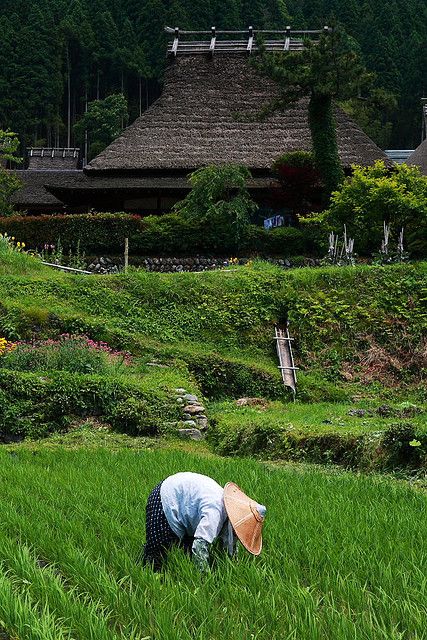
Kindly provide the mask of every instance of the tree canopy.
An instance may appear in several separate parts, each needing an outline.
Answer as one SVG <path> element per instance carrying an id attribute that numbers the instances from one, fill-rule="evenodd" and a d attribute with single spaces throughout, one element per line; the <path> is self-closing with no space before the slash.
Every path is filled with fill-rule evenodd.
<path id="1" fill-rule="evenodd" d="M 214 0 L 196 3 L 185 0 L 16 0 L 2 0 L 0 8 L 0 26 L 2 37 L 0 52 L 0 128 L 16 130 L 23 145 L 57 145 L 76 144 L 73 126 L 85 112 L 87 103 L 121 91 L 127 97 L 131 121 L 159 95 L 162 71 L 165 63 L 165 24 L 190 29 L 226 28 L 243 29 L 251 24 L 256 28 L 284 28 L 288 23 L 297 28 L 317 28 L 329 23 L 333 16 L 343 24 L 348 34 L 359 43 L 361 56 L 367 67 L 378 75 L 377 87 L 397 97 L 389 102 L 386 112 L 376 101 L 369 103 L 355 100 L 345 106 L 379 143 L 400 148 L 417 146 L 420 135 L 420 98 L 427 90 L 427 67 L 424 63 L 427 34 L 427 8 L 424 0 L 329 0 Z"/>
<path id="2" fill-rule="evenodd" d="M 341 233 L 345 224 L 349 234 L 357 240 L 356 251 L 366 253 L 373 252 L 379 248 L 383 232 L 383 222 L 389 224 L 395 242 L 403 226 L 410 252 L 414 255 L 425 255 L 427 247 L 427 177 L 422 176 L 418 168 L 400 164 L 392 172 L 379 160 L 373 167 L 354 167 L 352 176 L 347 178 L 339 190 L 332 194 L 330 206 L 326 211 L 306 219 L 306 223 L 318 225 L 326 233 L 331 230 Z"/>
<path id="3" fill-rule="evenodd" d="M 309 119 L 315 164 L 322 181 L 327 202 L 332 191 L 337 188 L 345 177 L 340 162 L 334 113 L 334 101 L 354 97 L 372 78 L 365 68 L 352 41 L 342 29 L 335 27 L 321 35 L 319 42 L 308 41 L 301 51 L 282 52 L 273 54 L 263 53 L 260 60 L 255 59 L 255 64 L 259 70 L 276 81 L 280 90 L 279 97 L 271 104 L 271 109 L 285 109 L 293 102 L 308 95 L 309 101 Z"/>
<path id="4" fill-rule="evenodd" d="M 9 215 L 13 213 L 13 208 L 10 201 L 13 194 L 23 185 L 15 173 L 5 170 L 6 163 L 19 163 L 21 159 L 16 156 L 19 145 L 19 141 L 17 135 L 13 132 L 0 129 L 0 216 Z"/>

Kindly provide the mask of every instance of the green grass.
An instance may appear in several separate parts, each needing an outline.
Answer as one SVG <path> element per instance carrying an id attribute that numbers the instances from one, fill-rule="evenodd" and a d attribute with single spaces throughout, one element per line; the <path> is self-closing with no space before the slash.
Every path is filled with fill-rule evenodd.
<path id="1" fill-rule="evenodd" d="M 427 263 L 376 267 L 300 269 L 284 271 L 266 263 L 220 272 L 165 274 L 136 271 L 109 277 L 73 276 L 43 269 L 26 255 L 10 252 L 0 256 L 0 335 L 10 340 L 56 337 L 62 333 L 85 334 L 93 339 L 106 341 L 112 348 L 129 351 L 137 357 L 138 366 L 116 377 L 118 386 L 144 386 L 144 396 L 155 401 L 156 391 L 170 396 L 174 387 L 182 387 L 211 399 L 259 396 L 286 401 L 290 399 L 280 380 L 274 341 L 274 323 L 290 319 L 298 367 L 298 399 L 311 405 L 310 411 L 288 408 L 292 419 L 283 419 L 280 404 L 266 416 L 240 413 L 249 425 L 264 432 L 268 421 L 282 429 L 292 426 L 316 434 L 355 435 L 377 430 L 375 419 L 350 419 L 340 414 L 340 406 L 330 415 L 321 408 L 323 402 L 346 404 L 356 395 L 368 402 L 426 401 L 425 370 L 425 333 L 427 326 Z M 18 395 L 0 361 L 0 380 L 9 380 L 6 399 L 2 388 L 3 405 L 11 401 L 15 406 L 2 421 L 0 406 L 0 429 L 5 430 L 26 414 L 25 432 L 38 433 L 37 421 L 42 423 L 41 433 L 65 426 L 63 418 L 85 415 L 106 418 L 110 412 L 110 401 L 99 406 L 78 408 L 85 385 L 90 396 L 96 381 L 87 379 L 74 384 L 71 379 L 40 367 L 26 382 L 24 372 L 15 375 L 23 394 Z M 56 415 L 52 407 L 47 414 L 41 406 L 31 407 L 30 384 L 40 391 L 39 404 L 43 404 L 50 378 L 56 391 L 70 412 Z M 238 424 L 225 408 L 221 424 L 232 434 Z M 169 368 L 149 371 L 146 363 L 154 361 Z M 108 371 L 102 378 L 116 384 Z M 67 389 L 60 391 L 61 379 Z"/>
<path id="2" fill-rule="evenodd" d="M 421 412 L 409 417 L 402 417 L 406 403 L 395 405 L 390 408 L 394 415 L 382 416 L 378 411 L 378 403 L 361 402 L 357 403 L 317 403 L 313 404 L 270 402 L 266 404 L 265 408 L 255 407 L 238 407 L 235 402 L 225 401 L 210 404 L 210 415 L 224 427 L 233 430 L 248 424 L 287 430 L 296 434 L 316 434 L 320 435 L 334 433 L 358 435 L 372 432 L 383 431 L 400 420 L 410 421 L 418 431 L 427 431 L 426 418 L 427 407 L 419 407 Z M 365 415 L 359 416 L 348 413 L 356 410 L 362 410 L 366 411 Z"/>
<path id="3" fill-rule="evenodd" d="M 34 276 L 35 274 L 48 273 L 49 269 L 42 264 L 41 261 L 23 252 L 18 252 L 7 246 L 5 242 L 0 239 L 0 276 L 9 275 Z"/>
<path id="4" fill-rule="evenodd" d="M 262 459 L 278 459 L 339 464 L 353 469 L 419 472 L 427 466 L 427 445 L 426 406 L 406 402 L 379 406 L 378 402 L 361 402 L 357 404 L 329 403 L 318 403 L 312 404 L 269 402 L 260 407 L 239 407 L 233 402 L 218 402 L 211 405 L 212 424 L 208 434 L 209 441 L 214 450 L 224 455 L 253 455 Z"/>
<path id="5" fill-rule="evenodd" d="M 420 640 L 426 638 L 427 562 L 425 543 L 427 532 L 427 496 L 406 485 L 389 480 L 306 468 L 263 466 L 251 460 L 227 460 L 174 451 L 79 449 L 31 449 L 21 446 L 0 450 L 0 481 L 3 489 L 0 510 L 0 623 L 11 636 L 33 640 L 59 640 L 63 638 L 175 640 L 295 639 L 314 640 Z M 212 574 L 201 577 L 190 561 L 178 551 L 172 555 L 166 574 L 159 576 L 135 564 L 144 536 L 144 504 L 150 489 L 162 478 L 183 469 L 209 474 L 223 484 L 231 479 L 268 507 L 262 556 L 253 558 L 240 548 L 239 558 L 232 561 L 218 554 Z"/>

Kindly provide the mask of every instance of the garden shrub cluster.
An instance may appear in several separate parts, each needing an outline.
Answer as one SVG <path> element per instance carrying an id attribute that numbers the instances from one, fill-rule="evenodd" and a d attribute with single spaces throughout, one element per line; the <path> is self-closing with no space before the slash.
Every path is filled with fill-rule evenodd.
<path id="1" fill-rule="evenodd" d="M 368 255 L 379 250 L 383 234 L 383 222 L 390 224 L 392 244 L 396 244 L 399 231 L 404 228 L 405 246 L 413 256 L 424 259 L 427 254 L 427 177 L 423 176 L 419 168 L 404 164 L 395 166 L 392 172 L 382 161 L 378 161 L 372 166 L 355 166 L 352 173 L 332 195 L 328 210 L 307 216 L 305 223 L 313 228 L 313 233 L 324 234 L 331 230 L 341 234 L 344 224 L 350 236 L 355 239 L 355 251 L 360 254 Z"/>
<path id="2" fill-rule="evenodd" d="M 213 224 L 208 228 L 203 222 L 190 220 L 174 213 L 157 216 L 142 217 L 123 213 L 107 214 L 21 216 L 14 216 L 0 219 L 0 232 L 20 239 L 28 248 L 42 250 L 45 245 L 56 245 L 59 238 L 64 251 L 75 250 L 78 244 L 81 251 L 87 254 L 119 254 L 123 252 L 125 238 L 129 237 L 130 251 L 132 255 L 161 256 L 188 256 L 204 254 L 237 255 L 293 256 L 316 252 L 316 246 L 310 238 L 310 233 L 297 228 L 283 227 L 269 231 L 254 225 L 247 225 L 237 247 L 236 239 L 229 233 L 228 228 Z"/>
<path id="3" fill-rule="evenodd" d="M 164 421 L 178 419 L 177 408 L 172 398 L 160 390 L 156 393 L 133 381 L 106 377 L 101 375 L 88 375 L 76 374 L 63 371 L 52 371 L 48 373 L 27 373 L 0 369 L 0 439 L 11 436 L 20 437 L 39 437 L 58 430 L 66 429 L 74 418 L 98 417 L 108 422 L 117 429 L 133 435 L 154 434 L 158 433 Z"/>

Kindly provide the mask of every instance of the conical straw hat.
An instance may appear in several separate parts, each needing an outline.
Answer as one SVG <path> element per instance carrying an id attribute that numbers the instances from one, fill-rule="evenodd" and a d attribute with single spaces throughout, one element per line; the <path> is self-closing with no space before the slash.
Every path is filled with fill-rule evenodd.
<path id="1" fill-rule="evenodd" d="M 228 517 L 235 532 L 240 541 L 249 552 L 256 556 L 261 553 L 262 545 L 262 530 L 264 519 L 265 507 L 260 505 L 250 498 L 235 484 L 231 482 L 225 485 L 224 490 L 224 502 Z"/>

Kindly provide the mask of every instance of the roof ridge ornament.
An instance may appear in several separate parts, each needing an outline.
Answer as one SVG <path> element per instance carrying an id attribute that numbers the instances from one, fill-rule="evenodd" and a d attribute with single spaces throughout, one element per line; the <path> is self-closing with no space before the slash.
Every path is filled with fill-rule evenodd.
<path id="1" fill-rule="evenodd" d="M 263 49 L 269 52 L 282 51 L 299 51 L 304 49 L 306 40 L 309 39 L 317 44 L 322 34 L 331 32 L 333 28 L 326 26 L 317 30 L 293 30 L 289 25 L 283 30 L 256 30 L 250 25 L 247 30 L 218 30 L 213 25 L 210 31 L 192 31 L 182 30 L 178 27 L 172 28 L 165 25 L 165 31 L 174 36 L 173 41 L 169 42 L 167 51 L 169 56 L 187 55 L 216 54 L 220 53 L 227 54 L 250 54 L 257 50 L 256 34 L 271 35 L 272 39 L 266 39 L 263 43 Z M 222 39 L 217 36 L 224 36 Z"/>

